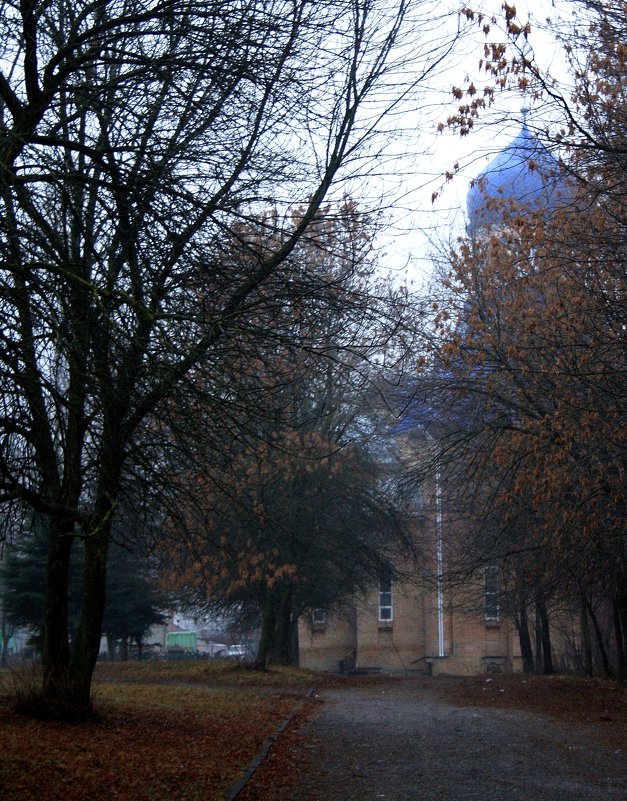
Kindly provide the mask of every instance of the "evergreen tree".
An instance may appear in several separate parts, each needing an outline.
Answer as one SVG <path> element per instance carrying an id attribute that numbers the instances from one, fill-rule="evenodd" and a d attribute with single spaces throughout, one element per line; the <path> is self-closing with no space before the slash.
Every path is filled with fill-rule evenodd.
<path id="1" fill-rule="evenodd" d="M 138 555 L 137 550 L 114 543 L 110 549 L 108 570 L 106 602 L 103 623 L 103 632 L 106 636 L 111 657 L 114 644 L 118 641 L 120 648 L 119 655 L 123 660 L 128 658 L 129 645 L 135 642 L 141 659 L 143 638 L 152 625 L 163 622 L 163 616 L 159 609 L 163 600 L 156 584 L 151 581 L 147 562 Z"/>
<path id="2" fill-rule="evenodd" d="M 127 547 L 114 543 L 110 550 L 105 612 L 103 630 L 111 644 L 121 641 L 121 656 L 127 655 L 129 641 L 135 641 L 141 650 L 142 638 L 151 625 L 163 621 L 159 609 L 160 595 L 149 579 L 147 562 L 137 547 Z M 22 531 L 14 545 L 9 547 L 0 572 L 1 602 L 6 623 L 17 628 L 28 628 L 32 633 L 31 642 L 40 652 L 43 642 L 43 613 L 47 551 L 46 520 L 38 516 L 33 521 L 31 529 Z M 84 555 L 83 544 L 79 541 L 74 544 L 70 563 L 69 628 L 72 637 L 78 624 L 82 591 L 82 566 Z"/>

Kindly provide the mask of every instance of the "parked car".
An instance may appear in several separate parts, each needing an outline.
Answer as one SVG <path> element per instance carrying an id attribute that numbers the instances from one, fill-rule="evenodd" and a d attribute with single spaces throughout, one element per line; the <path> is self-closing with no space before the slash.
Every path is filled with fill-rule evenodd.
<path id="1" fill-rule="evenodd" d="M 240 644 L 236 644 L 223 649 L 219 651 L 214 655 L 218 658 L 222 658 L 242 660 L 247 659 L 248 653 L 246 646 Z"/>

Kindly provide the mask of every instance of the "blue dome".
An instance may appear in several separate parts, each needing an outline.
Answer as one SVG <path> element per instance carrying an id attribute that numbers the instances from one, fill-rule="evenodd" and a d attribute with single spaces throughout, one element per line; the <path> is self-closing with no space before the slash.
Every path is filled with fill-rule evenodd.
<path id="1" fill-rule="evenodd" d="M 551 213 L 564 203 L 571 193 L 559 162 L 529 130 L 525 122 L 517 137 L 497 155 L 474 181 L 467 195 L 468 231 L 473 232 L 481 228 L 497 226 L 503 222 L 503 216 L 521 214 L 526 211 Z"/>

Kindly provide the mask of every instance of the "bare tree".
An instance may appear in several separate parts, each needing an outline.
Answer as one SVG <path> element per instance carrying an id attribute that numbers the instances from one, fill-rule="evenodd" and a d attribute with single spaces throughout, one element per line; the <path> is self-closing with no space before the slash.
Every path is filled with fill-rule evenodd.
<path id="1" fill-rule="evenodd" d="M 424 32 L 428 21 L 437 30 L 437 4 L 351 0 L 330 3 L 299 0 L 245 0 L 211 5 L 193 0 L 113 0 L 85 5 L 74 0 L 7 2 L 1 3 L 0 48 L 1 337 L 0 496 L 5 503 L 33 509 L 49 518 L 43 695 L 62 708 L 89 711 L 91 678 L 99 646 L 111 521 L 131 463 L 149 419 L 200 362 L 214 366 L 214 376 L 236 359 L 242 335 L 257 332 L 258 309 L 271 303 L 276 313 L 293 300 L 289 256 L 321 212 L 323 200 L 356 178 L 383 169 L 385 121 L 443 59 L 458 33 L 445 40 Z M 73 541 L 79 536 L 85 543 L 85 591 L 79 628 L 69 647 L 67 600 L 68 566 Z M 250 239 L 241 225 L 269 207 L 274 209 Z M 247 257 L 236 262 L 226 253 L 237 240 Z"/>

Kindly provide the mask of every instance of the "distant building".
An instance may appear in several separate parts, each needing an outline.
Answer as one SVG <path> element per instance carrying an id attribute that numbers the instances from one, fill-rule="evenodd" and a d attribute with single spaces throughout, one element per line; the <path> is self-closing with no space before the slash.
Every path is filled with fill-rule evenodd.
<path id="1" fill-rule="evenodd" d="M 470 235 L 475 235 L 485 229 L 493 230 L 501 225 L 504 217 L 525 213 L 551 214 L 572 203 L 573 189 L 559 161 L 532 132 L 524 121 L 519 133 L 487 166 L 472 183 L 467 196 L 467 230 Z"/>
<path id="2" fill-rule="evenodd" d="M 442 487 L 438 486 L 439 477 L 433 474 L 429 486 L 423 487 L 424 505 L 421 511 L 420 532 L 424 563 L 407 581 L 398 583 L 383 575 L 366 598 L 351 600 L 335 610 L 314 610 L 310 616 L 299 621 L 299 653 L 301 667 L 322 670 L 347 670 L 416 671 L 432 674 L 444 673 L 466 675 L 500 671 L 521 671 L 522 665 L 518 634 L 512 621 L 503 614 L 500 603 L 498 568 L 486 567 L 483 578 L 465 586 L 447 587 L 444 582 L 447 543 L 456 536 L 454 528 L 442 506 Z M 498 154 L 471 186 L 467 199 L 469 235 L 477 236 L 493 231 L 498 222 L 518 209 L 526 209 L 531 213 L 550 213 L 570 200 L 571 193 L 558 161 L 530 131 L 525 121 L 518 136 Z M 428 448 L 430 436 L 425 430 L 409 431 L 410 449 Z M 557 665 L 567 649 L 565 641 L 555 630 L 553 641 Z"/>
<path id="3" fill-rule="evenodd" d="M 360 670 L 380 670 L 384 672 L 409 671 L 428 673 L 473 674 L 494 671 L 522 670 L 517 634 L 511 622 L 502 615 L 499 606 L 498 576 L 493 572 L 486 572 L 484 585 L 453 590 L 444 586 L 442 575 L 445 568 L 443 552 L 444 540 L 455 534 L 446 530 L 446 514 L 439 507 L 439 492 L 434 480 L 430 487 L 424 487 L 424 506 L 419 517 L 421 549 L 424 560 L 418 572 L 400 583 L 383 574 L 366 597 L 347 602 L 337 609 L 317 610 L 299 622 L 300 665 L 305 668 L 327 671 Z M 412 436 L 412 448 L 427 447 L 427 434 L 418 432 Z M 399 569 L 407 575 L 409 565 L 398 564 Z"/>

